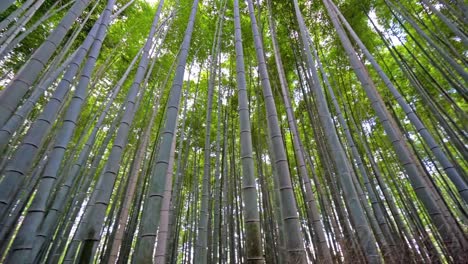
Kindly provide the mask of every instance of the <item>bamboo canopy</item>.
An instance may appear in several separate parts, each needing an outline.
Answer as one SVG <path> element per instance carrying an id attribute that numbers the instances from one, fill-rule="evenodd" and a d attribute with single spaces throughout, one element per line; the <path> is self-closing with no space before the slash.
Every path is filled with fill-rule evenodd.
<path id="1" fill-rule="evenodd" d="M 468 256 L 468 26 L 468 5 L 462 0 L 311 0 L 226 0 L 2 0 L 0 10 L 0 263 L 275 263 L 466 263 Z"/>

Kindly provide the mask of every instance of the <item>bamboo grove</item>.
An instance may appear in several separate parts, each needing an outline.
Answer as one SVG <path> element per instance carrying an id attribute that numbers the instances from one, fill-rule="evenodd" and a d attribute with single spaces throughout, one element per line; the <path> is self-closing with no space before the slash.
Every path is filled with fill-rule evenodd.
<path id="1" fill-rule="evenodd" d="M 0 263 L 398 263 L 465 263 L 468 259 L 468 59 L 468 7 L 463 0 L 259 0 L 156 0 L 1 0 L 0 13 Z"/>

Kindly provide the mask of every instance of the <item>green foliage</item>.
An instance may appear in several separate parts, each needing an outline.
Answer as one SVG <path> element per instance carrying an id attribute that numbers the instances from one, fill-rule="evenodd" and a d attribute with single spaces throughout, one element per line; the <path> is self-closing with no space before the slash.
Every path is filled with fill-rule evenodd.
<path id="1" fill-rule="evenodd" d="M 394 149 L 395 145 L 373 109 L 373 104 L 356 75 L 323 1 L 299 1 L 299 6 L 310 34 L 310 40 L 317 52 L 341 109 L 335 109 L 321 74 L 319 79 L 334 126 L 334 131 L 327 131 L 320 121 L 323 113 L 319 112 L 311 72 L 307 64 L 292 1 L 272 1 L 272 15 L 289 92 L 312 188 L 332 257 L 349 263 L 364 261 L 357 239 L 357 224 L 347 220 L 352 210 L 339 180 L 341 168 L 335 162 L 327 135 L 336 131 L 352 174 L 365 192 L 359 204 L 373 206 L 342 124 L 338 118 L 338 110 L 343 115 L 380 206 L 396 242 L 403 252 L 400 260 L 404 261 L 452 263 L 458 260 L 433 220 L 431 213 L 420 200 L 407 172 Z M 235 262 L 246 262 L 242 247 L 247 232 L 243 218 L 242 167 L 240 136 L 238 91 L 232 1 L 205 0 L 199 3 L 185 74 L 179 116 L 174 172 L 181 170 L 179 185 L 175 184 L 178 175 L 173 176 L 174 188 L 180 190 L 181 203 L 173 207 L 175 229 L 171 231 L 173 257 L 187 260 L 194 255 L 202 186 L 208 89 L 213 48 L 217 25 L 223 19 L 223 31 L 220 49 L 220 75 L 215 82 L 211 127 L 211 180 L 210 201 L 211 227 L 219 232 L 220 251 Z M 467 180 L 466 144 L 468 102 L 466 92 L 466 81 L 441 54 L 441 50 L 466 70 L 466 48 L 460 38 L 420 0 L 343 0 L 334 2 L 345 18 L 463 179 Z M 70 190 L 64 210 L 51 237 L 68 243 L 72 240 L 78 221 L 105 169 L 118 127 L 111 124 L 119 124 L 141 57 L 140 50 L 146 41 L 157 8 L 155 3 L 137 0 L 111 22 L 104 40 L 75 129 L 60 163 L 60 174 L 48 198 L 51 203 L 86 145 L 112 91 L 135 57 L 137 61 L 110 107 Z M 125 144 L 111 199 L 105 210 L 106 219 L 98 248 L 88 249 L 96 261 L 109 258 L 117 221 L 122 210 L 131 170 L 140 162 L 138 183 L 133 196 L 124 240 L 126 248 L 119 251 L 125 257 L 135 249 L 145 196 L 153 173 L 166 119 L 167 105 L 176 70 L 178 56 L 191 11 L 192 0 L 165 1 L 150 60 L 155 67 L 144 75 L 148 81 L 141 84 L 137 97 L 140 101 Z M 256 182 L 259 199 L 254 207 L 259 209 L 265 254 L 280 264 L 283 234 L 277 185 L 274 181 L 274 154 L 269 145 L 267 117 L 251 25 L 246 2 L 240 1 L 240 17 Z M 395 123 L 391 121 L 406 145 L 432 195 L 441 199 L 440 207 L 451 230 L 462 248 L 467 243 L 459 236 L 468 229 L 464 220 L 467 210 L 462 196 L 429 145 L 409 118 L 349 31 L 344 29 L 354 49 Z M 316 232 L 308 218 L 305 186 L 299 172 L 299 163 L 281 89 L 269 26 L 267 1 L 253 1 L 262 38 L 267 66 L 287 158 L 300 221 L 310 259 L 320 262 Z M 25 189 L 14 197 L 15 204 L 27 205 L 8 208 L 2 221 L 26 215 L 42 177 L 34 177 L 34 172 L 43 176 L 40 160 L 47 160 L 75 91 L 79 73 L 61 105 L 58 116 L 31 163 L 34 170 L 25 172 Z M 69 10 L 65 9 L 55 14 L 26 37 L 0 63 L 0 89 L 4 89 Z M 62 62 L 81 46 L 104 9 L 107 1 L 91 2 L 56 49 L 53 59 L 63 55 Z M 37 101 L 8 139 L 7 146 L 1 149 L 0 172 L 6 169 L 17 148 L 23 144 L 30 127 L 51 100 L 58 83 L 63 77 L 61 73 L 58 78 Z M 428 0 L 458 28 L 467 33 L 455 3 L 442 4 Z M 69 2 L 46 0 L 20 33 L 26 30 L 52 9 L 56 10 Z M 14 240 L 22 221 L 13 221 L 7 232 L 0 231 L 1 239 Z M 150 133 L 141 162 L 135 156 L 148 126 Z M 384 253 L 383 236 L 374 230 L 382 260 L 396 261 Z M 52 240 L 45 243 L 65 259 L 66 246 Z M 16 1 L 14 5 L 0 15 L 1 22 L 26 1 Z M 46 77 L 58 65 L 51 60 L 39 77 Z M 22 103 L 26 102 L 41 79 L 34 81 Z M 114 13 L 130 1 L 117 1 Z M 219 227 L 213 227 L 217 211 L 221 215 Z M 53 262 L 52 251 L 44 255 L 42 260 Z M 2 252 L 10 252 L 15 243 L 2 246 Z M 369 223 L 375 216 L 375 210 L 365 214 Z M 184 118 L 186 138 L 180 138 Z M 68 51 L 64 45 L 76 35 Z M 426 42 L 422 32 L 432 39 L 434 44 Z M 181 113 L 187 96 L 187 114 Z M 217 194 L 214 189 L 219 180 L 221 190 Z M 408 20 L 414 21 L 422 30 L 417 30 Z M 103 143 L 107 135 L 111 139 L 108 145 Z M 392 10 L 387 3 L 395 4 L 398 8 Z M 218 16 L 225 5 L 224 17 Z M 218 113 L 218 95 L 222 101 Z M 153 124 L 149 119 L 156 110 Z M 216 144 L 220 144 L 220 153 L 216 152 Z M 216 200 L 222 204 L 213 209 Z"/>

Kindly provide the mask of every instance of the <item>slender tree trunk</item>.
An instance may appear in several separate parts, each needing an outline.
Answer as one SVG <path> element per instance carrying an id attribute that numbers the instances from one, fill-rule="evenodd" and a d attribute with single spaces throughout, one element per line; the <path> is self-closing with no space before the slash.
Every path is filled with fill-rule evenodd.
<path id="1" fill-rule="evenodd" d="M 234 0 L 234 16 L 235 38 L 236 62 L 236 75 L 238 90 L 238 94 L 240 131 L 240 154 L 242 165 L 242 188 L 244 199 L 244 217 L 246 232 L 246 259 L 247 263 L 264 263 L 262 241 L 261 237 L 260 216 L 257 207 L 257 203 L 258 199 L 257 195 L 252 148 L 252 141 L 250 119 L 249 115 L 250 113 L 248 102 L 245 75 L 244 59 L 242 41 L 240 21 L 239 6 L 238 0 Z"/>
<path id="2" fill-rule="evenodd" d="M 322 90 L 318 76 L 309 46 L 308 36 L 297 1 L 294 0 L 294 5 L 301 35 L 303 46 L 305 50 L 306 61 L 313 78 L 313 91 L 317 99 L 319 119 L 324 129 L 327 140 L 327 144 L 332 152 L 332 157 L 338 169 L 339 179 L 345 195 L 347 204 L 350 209 L 350 214 L 357 232 L 359 241 L 367 259 L 371 263 L 380 263 L 380 258 L 375 243 L 375 238 L 369 225 L 353 184 L 352 179 L 353 175 L 348 161 L 340 142 L 332 121 L 330 112 L 327 105 L 326 99 Z"/>
<path id="3" fill-rule="evenodd" d="M 16 36 L 23 28 L 32 17 L 35 13 L 41 6 L 44 2 L 46 0 L 39 0 L 34 3 L 34 4 L 30 9 L 25 12 L 24 16 L 19 19 L 16 23 L 17 25 L 14 26 L 2 33 L 2 37 L 0 39 L 0 44 L 4 44 L 5 41 L 10 40 Z M 54 7 L 57 3 L 56 3 L 50 8 L 53 9 Z"/>
<path id="4" fill-rule="evenodd" d="M 167 255 L 168 238 L 168 234 L 170 202 L 172 187 L 173 169 L 175 152 L 176 142 L 176 138 L 174 136 L 173 141 L 171 148 L 171 155 L 169 160 L 164 193 L 162 202 L 160 218 L 160 225 L 158 230 L 158 234 L 157 245 L 155 251 L 155 258 L 154 263 L 158 264 L 162 264 L 166 263 Z M 177 128 L 177 121 L 176 126 Z"/>
<path id="5" fill-rule="evenodd" d="M 129 174 L 129 181 L 123 202 L 122 208 L 117 225 L 118 227 L 114 238 L 112 243 L 110 256 L 108 262 L 110 264 L 116 263 L 118 255 L 122 242 L 127 224 L 127 222 L 133 200 L 135 195 L 136 185 L 139 181 L 140 170 L 143 164 L 143 161 L 145 157 L 149 140 L 151 129 L 153 126 L 156 115 L 158 111 L 159 101 L 162 94 L 156 94 L 154 98 L 153 108 L 149 123 L 147 125 L 143 134 L 142 139 L 138 147 L 133 166 Z"/>
<path id="6" fill-rule="evenodd" d="M 67 60 L 63 62 L 61 66 L 54 71 L 46 80 L 38 86 L 31 95 L 22 106 L 17 109 L 16 111 L 6 123 L 0 130 L 0 153 L 2 153 L 15 132 L 19 129 L 23 122 L 29 115 L 33 109 L 35 105 L 44 92 L 62 73 L 70 64 L 77 54 L 76 50 Z"/>
<path id="7" fill-rule="evenodd" d="M 97 183 L 91 199 L 92 203 L 87 210 L 89 214 L 85 213 L 84 223 L 85 223 L 79 234 L 84 243 L 78 257 L 79 261 L 90 261 L 94 258 L 95 252 L 100 236 L 102 226 L 117 176 L 120 163 L 128 137 L 135 113 L 138 108 L 136 103 L 138 92 L 142 93 L 142 82 L 145 76 L 149 63 L 150 51 L 163 4 L 163 0 L 161 0 L 158 6 L 150 31 L 149 36 L 145 44 L 140 62 L 133 82 L 128 93 L 123 116 L 120 124 L 102 176 Z"/>
<path id="8" fill-rule="evenodd" d="M 23 66 L 11 82 L 3 91 L 0 95 L 0 126 L 3 126 L 8 119 L 16 109 L 20 103 L 23 97 L 27 92 L 30 86 L 33 85 L 38 76 L 45 66 L 55 51 L 57 46 L 61 43 L 67 32 L 77 18 L 89 4 L 90 0 L 77 0 L 63 19 L 62 19 L 57 27 L 34 53 L 28 61 Z"/>
<path id="9" fill-rule="evenodd" d="M 210 66 L 210 75 L 208 85 L 207 105 L 206 116 L 205 138 L 204 157 L 204 170 L 202 184 L 202 196 L 197 241 L 197 247 L 195 253 L 195 259 L 197 263 L 208 263 L 208 241 L 210 212 L 209 207 L 211 183 L 211 135 L 212 113 L 212 106 L 214 91 L 216 76 L 218 65 L 218 54 L 221 49 L 222 32 L 224 20 L 224 7 L 220 7 L 218 19 L 218 23 L 216 27 L 212 50 Z"/>
<path id="10" fill-rule="evenodd" d="M 26 30 L 23 32 L 18 36 L 13 36 L 4 41 L 0 47 L 0 60 L 1 60 L 15 47 L 26 37 L 46 21 L 53 16 L 66 8 L 73 3 L 74 3 L 74 1 L 70 1 L 70 2 L 56 9 L 53 7 L 43 16 L 36 22 Z M 56 4 L 58 3 L 57 1 Z"/>
<path id="11" fill-rule="evenodd" d="M 61 108 L 65 102 L 66 96 L 70 88 L 73 79 L 78 71 L 79 66 L 84 59 L 86 54 L 100 34 L 105 34 L 105 30 L 100 31 L 100 24 L 101 20 L 98 20 L 93 29 L 91 34 L 87 38 L 85 42 L 71 64 L 53 95 L 51 99 L 44 108 L 41 114 L 36 120 L 30 128 L 22 143 L 13 156 L 3 173 L 4 179 L 0 184 L 0 213 L 5 211 L 7 207 L 16 196 L 20 184 L 27 178 L 34 161 L 38 155 L 46 137 Z M 86 88 L 89 76 L 84 75 L 80 93 L 75 92 L 80 103 L 86 97 Z M 88 74 L 92 65 L 89 63 Z M 94 59 L 90 61 L 91 64 Z"/>
<path id="12" fill-rule="evenodd" d="M 302 143 L 299 135 L 295 116 L 291 104 L 288 85 L 283 67 L 279 46 L 276 37 L 276 31 L 274 21 L 272 17 L 271 4 L 268 0 L 270 30 L 272 37 L 273 48 L 275 53 L 275 60 L 279 77 L 283 101 L 286 109 L 289 127 L 291 129 L 293 145 L 298 166 L 300 176 L 305 185 L 306 202 L 308 219 L 310 220 L 313 225 L 315 233 L 318 237 L 319 247 L 321 257 L 320 261 L 324 263 L 331 263 L 332 261 L 329 249 L 326 242 L 323 226 L 320 219 L 320 215 L 317 207 L 310 180 L 305 162 L 304 154 L 302 150 Z"/>
<path id="13" fill-rule="evenodd" d="M 306 259 L 296 203 L 293 190 L 291 184 L 291 179 L 288 167 L 289 167 L 286 156 L 278 120 L 278 117 L 269 79 L 264 54 L 263 48 L 254 12 L 252 0 L 247 1 L 249 12 L 251 25 L 253 33 L 259 70 L 263 89 L 263 96 L 265 101 L 267 117 L 268 130 L 268 134 L 272 142 L 273 151 L 272 156 L 277 171 L 280 193 L 282 220 L 284 222 L 285 234 L 285 243 L 288 256 L 287 263 L 305 263 Z"/>
<path id="14" fill-rule="evenodd" d="M 15 10 L 6 18 L 0 22 L 0 31 L 4 30 L 34 3 L 34 0 L 27 0 L 27 1 L 23 3 L 20 7 Z M 5 0 L 0 3 L 0 12 L 2 12 L 6 10 L 9 6 L 13 4 L 15 0 Z"/>
<path id="15" fill-rule="evenodd" d="M 395 125 L 393 118 L 384 106 L 383 101 L 376 89 L 374 84 L 364 66 L 357 56 L 351 45 L 351 43 L 338 21 L 338 18 L 333 8 L 328 0 L 322 0 L 326 6 L 330 16 L 348 56 L 349 56 L 351 64 L 367 95 L 371 101 L 373 107 L 391 141 L 394 148 L 401 163 L 404 167 L 409 177 L 409 179 L 418 197 L 423 203 L 449 250 L 456 256 L 461 248 L 460 242 L 465 245 L 466 241 L 457 241 L 457 227 L 449 227 L 442 210 L 427 182 L 426 175 L 423 175 L 419 167 L 418 167 L 402 137 L 401 133 Z"/>
<path id="16" fill-rule="evenodd" d="M 459 175 L 454 166 L 450 161 L 432 136 L 416 114 L 408 104 L 405 99 L 395 87 L 379 65 L 353 30 L 336 6 L 331 1 L 330 3 L 339 17 L 361 49 L 366 57 L 371 63 L 378 73 L 405 113 L 408 118 L 422 137 L 435 156 L 441 164 L 443 168 L 456 187 L 459 193 L 465 202 L 468 203 L 468 186 L 461 176 Z"/>
<path id="17" fill-rule="evenodd" d="M 340 124 L 344 130 L 346 138 L 351 149 L 351 153 L 355 161 L 361 175 L 374 211 L 375 219 L 378 223 L 379 226 L 373 228 L 376 235 L 380 234 L 378 238 L 381 242 L 385 251 L 385 257 L 392 261 L 394 255 L 396 256 L 395 246 L 396 246 L 392 238 L 393 237 L 378 200 L 370 181 L 369 176 L 364 166 L 364 164 L 360 154 L 358 151 L 355 143 L 348 126 L 342 114 L 341 110 L 327 76 L 315 49 L 313 50 L 317 64 L 321 72 L 323 80 L 331 98 Z M 362 200 L 363 204 L 368 204 L 365 195 Z M 381 229 L 381 232 L 377 232 L 377 229 Z M 370 219 L 374 218 L 373 216 L 369 216 Z M 357 182 L 358 186 L 361 183 Z"/>
<path id="18" fill-rule="evenodd" d="M 166 113 L 166 119 L 164 127 L 159 152 L 158 150 L 156 166 L 153 173 L 150 178 L 149 187 L 145 203 L 144 208 L 153 208 L 152 213 L 144 209 L 139 236 L 141 241 L 136 249 L 134 259 L 135 263 L 152 262 L 153 246 L 157 233 L 157 229 L 159 225 L 159 219 L 164 187 L 173 138 L 175 137 L 176 121 L 178 114 L 178 110 L 180 102 L 181 92 L 185 68 L 196 15 L 198 7 L 198 0 L 194 0 L 192 7 L 188 24 L 181 47 L 181 51 L 178 57 L 178 64 L 169 97 Z"/>

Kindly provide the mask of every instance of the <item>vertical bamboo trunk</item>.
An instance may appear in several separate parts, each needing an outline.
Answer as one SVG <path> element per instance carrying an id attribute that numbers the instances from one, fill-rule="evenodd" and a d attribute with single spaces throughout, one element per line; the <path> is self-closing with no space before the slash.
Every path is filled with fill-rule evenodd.
<path id="1" fill-rule="evenodd" d="M 38 76 L 45 66 L 55 51 L 57 46 L 61 43 L 67 32 L 77 18 L 89 4 L 90 0 L 77 0 L 66 15 L 55 29 L 34 53 L 28 61 L 23 66 L 12 81 L 3 91 L 0 95 L 0 126 L 3 126 L 8 119 L 16 109 L 31 85 L 33 85 Z"/>
<path id="2" fill-rule="evenodd" d="M 318 237 L 320 254 L 321 256 L 320 261 L 324 263 L 331 263 L 332 261 L 329 249 L 326 242 L 324 230 L 316 203 L 307 169 L 305 162 L 304 154 L 302 150 L 302 143 L 299 135 L 295 116 L 291 104 L 289 89 L 284 70 L 278 43 L 276 36 L 276 31 L 271 9 L 271 3 L 269 0 L 268 3 L 270 29 L 272 37 L 273 48 L 275 55 L 275 60 L 279 77 L 283 100 L 286 110 L 290 130 L 291 129 L 293 145 L 298 165 L 299 173 L 305 185 L 306 201 L 308 219 L 312 222 L 315 233 Z"/>
<path id="3" fill-rule="evenodd" d="M 187 113 L 189 94 L 191 83 L 192 82 L 190 77 L 192 72 L 193 62 L 189 68 L 189 77 L 186 83 L 187 87 L 186 88 L 183 113 L 183 119 L 181 127 L 181 132 L 179 144 L 177 152 L 178 154 L 178 158 L 176 168 L 176 179 L 174 185 L 174 190 L 172 193 L 170 218 L 169 225 L 169 233 L 172 237 L 176 237 L 179 232 L 180 227 L 176 226 L 177 222 L 176 223 L 177 216 L 181 215 L 182 203 L 183 199 L 181 193 L 183 186 L 184 179 L 188 177 L 186 168 L 190 155 L 190 149 L 192 129 L 186 136 L 185 128 L 187 124 Z M 171 258 L 168 262 L 172 264 L 176 262 L 178 251 L 177 247 L 179 242 L 178 238 L 170 240 L 170 241 L 168 246 L 171 254 Z M 199 83 L 201 75 L 201 71 L 199 71 L 195 94 L 193 99 L 196 103 L 198 94 Z M 184 150 L 184 142 L 187 141 Z"/>
<path id="4" fill-rule="evenodd" d="M 222 32 L 224 20 L 224 7 L 220 7 L 221 11 L 218 11 L 218 21 L 215 32 L 211 56 L 211 60 L 208 86 L 206 118 L 204 155 L 204 170 L 202 184 L 202 196 L 197 241 L 197 245 L 195 253 L 195 259 L 197 263 L 208 263 L 209 255 L 208 249 L 209 245 L 208 241 L 209 227 L 211 212 L 209 208 L 210 201 L 211 181 L 211 135 L 212 113 L 212 107 L 215 83 L 218 65 L 218 54 L 221 49 Z"/>
<path id="5" fill-rule="evenodd" d="M 113 91 L 97 121 L 83 148 L 80 153 L 78 158 L 68 171 L 62 172 L 65 179 L 57 192 L 45 217 L 37 234 L 33 249 L 33 254 L 38 254 L 34 252 L 42 251 L 42 247 L 45 242 L 49 240 L 57 223 L 58 219 L 64 211 L 67 202 L 67 198 L 72 190 L 76 187 L 76 181 L 85 166 L 85 162 L 90 154 L 92 147 L 97 140 L 97 136 L 98 132 L 101 127 L 105 117 L 106 117 L 112 104 L 117 96 L 124 82 L 127 78 L 136 61 L 139 56 L 140 52 L 134 58 L 127 69 L 123 76 L 115 86 Z M 110 125 L 111 131 L 116 122 Z M 105 139 L 101 144 L 107 146 Z M 102 151 L 98 151 L 98 155 Z"/>
<path id="6" fill-rule="evenodd" d="M 256 50 L 256 53 L 263 91 L 263 96 L 265 101 L 267 117 L 268 131 L 272 146 L 272 155 L 277 172 L 280 191 L 280 195 L 282 219 L 285 230 L 285 245 L 288 256 L 287 263 L 306 263 L 306 258 L 296 203 L 293 189 L 291 185 L 291 179 L 289 169 L 278 120 L 278 116 L 272 92 L 265 60 L 262 41 L 259 32 L 253 7 L 252 1 L 248 0 L 247 2 Z"/>
<path id="7" fill-rule="evenodd" d="M 402 137 L 401 133 L 395 125 L 393 118 L 385 107 L 383 101 L 364 66 L 357 56 L 350 42 L 343 29 L 333 8 L 328 0 L 323 0 L 329 14 L 343 46 L 350 60 L 351 64 L 367 95 L 371 101 L 373 107 L 394 147 L 398 158 L 408 174 L 410 182 L 418 197 L 421 200 L 442 237 L 448 249 L 456 256 L 461 252 L 461 246 L 467 241 L 458 241 L 457 234 L 458 233 L 457 226 L 449 226 L 441 208 L 432 191 L 429 187 L 426 177 L 417 165 Z"/>
<path id="8" fill-rule="evenodd" d="M 332 157 L 338 169 L 339 179 L 346 198 L 346 202 L 350 209 L 350 214 L 356 229 L 358 235 L 358 239 L 367 259 L 371 263 L 380 263 L 380 258 L 375 244 L 375 238 L 369 225 L 353 184 L 352 179 L 353 175 L 348 161 L 340 142 L 332 121 L 331 116 L 324 93 L 321 87 L 314 61 L 310 50 L 308 36 L 300 10 L 297 1 L 294 0 L 294 5 L 298 22 L 303 45 L 305 51 L 306 61 L 313 78 L 313 91 L 317 99 L 316 103 L 318 108 L 319 119 L 324 129 L 326 134 L 327 143 L 332 152 Z"/>
<path id="9" fill-rule="evenodd" d="M 156 165 L 150 179 L 149 188 L 146 199 L 143 212 L 139 237 L 141 241 L 135 250 L 134 261 L 137 263 L 142 263 L 151 262 L 153 258 L 153 247 L 159 224 L 159 218 L 169 158 L 171 153 L 171 147 L 174 136 L 175 138 L 176 122 L 180 101 L 183 80 L 188 53 L 189 49 L 198 6 L 198 0 L 194 0 L 192 7 L 188 24 L 181 47 L 181 50 L 178 57 L 178 64 L 167 104 L 166 117 L 159 152 L 158 150 Z M 151 207 L 151 213 L 147 210 Z"/>
<path id="10" fill-rule="evenodd" d="M 139 182 L 139 175 L 148 146 L 151 129 L 153 126 L 157 111 L 158 113 L 159 100 L 161 95 L 156 94 L 154 101 L 154 107 L 151 115 L 150 120 L 146 127 L 142 137 L 141 143 L 139 144 L 133 165 L 129 175 L 129 183 L 126 191 L 125 196 L 122 207 L 122 211 L 120 215 L 118 220 L 116 233 L 111 246 L 111 251 L 108 263 L 112 264 L 116 263 L 118 256 L 119 250 L 121 246 L 127 224 L 128 217 L 130 212 L 132 202 L 134 198 L 137 183 Z"/>
<path id="11" fill-rule="evenodd" d="M 339 17 L 363 52 L 366 57 L 377 71 L 379 75 L 382 79 L 403 110 L 410 121 L 427 144 L 430 149 L 441 164 L 443 168 L 456 187 L 460 195 L 465 202 L 468 203 L 468 185 L 459 174 L 456 170 L 454 166 L 450 161 L 422 122 L 406 101 L 405 99 L 395 87 L 388 77 L 362 42 L 333 2 L 330 3 Z"/>
<path id="12" fill-rule="evenodd" d="M 340 124 L 344 130 L 346 138 L 351 149 L 351 153 L 356 162 L 356 164 L 363 179 L 369 198 L 371 202 L 375 219 L 378 223 L 379 226 L 373 228 L 376 235 L 380 234 L 378 238 L 383 244 L 383 249 L 386 251 L 384 256 L 391 261 L 396 254 L 395 247 L 396 246 L 392 238 L 393 236 L 390 230 L 382 210 L 381 205 L 377 199 L 377 195 L 371 185 L 369 177 L 360 154 L 358 151 L 350 130 L 344 118 L 332 88 L 329 82 L 327 75 L 324 70 L 320 60 L 315 50 L 313 50 L 319 68 L 321 72 L 323 80 L 331 98 Z M 364 196 L 363 203 L 367 204 L 367 200 Z M 377 232 L 377 229 L 381 229 L 381 232 Z"/>
<path id="13" fill-rule="evenodd" d="M 10 118 L 0 130 L 0 154 L 4 151 L 13 135 L 19 128 L 31 112 L 38 101 L 46 89 L 56 80 L 69 65 L 75 57 L 78 52 L 76 50 L 68 59 L 63 62 L 61 66 L 56 69 L 53 73 L 38 86 L 27 100 L 23 103 Z"/>
<path id="14" fill-rule="evenodd" d="M 7 164 L 6 169 L 2 172 L 4 179 L 0 184 L 0 213 L 5 212 L 13 199 L 16 197 L 19 186 L 28 176 L 29 171 L 33 165 L 33 162 L 37 157 L 46 138 L 47 134 L 50 130 L 64 103 L 69 90 L 75 76 L 79 70 L 79 66 L 85 58 L 86 54 L 98 36 L 101 20 L 99 19 L 93 28 L 70 65 L 49 101 L 44 108 L 41 114 L 30 127 L 23 141 Z M 11 134 L 1 138 L 6 141 L 0 144 L 6 144 L 10 138 Z M 105 33 L 105 30 L 100 33 Z"/>
<path id="15" fill-rule="evenodd" d="M 409 80 L 412 85 L 418 92 L 421 96 L 421 98 L 424 103 L 429 109 L 434 116 L 434 117 L 444 129 L 448 136 L 448 141 L 450 141 L 465 159 L 468 160 L 468 152 L 458 136 L 454 130 L 450 126 L 448 121 L 443 117 L 441 112 L 437 109 L 436 105 L 425 89 L 422 86 L 421 82 L 416 75 L 415 71 L 412 69 L 404 59 L 400 52 L 393 47 L 391 47 L 387 40 L 383 36 L 381 32 L 377 28 L 376 30 L 382 38 L 384 42 L 392 57 L 396 61 L 398 65 L 405 75 Z M 423 67 L 416 58 L 413 57 L 420 66 Z M 375 29 L 375 23 L 370 19 L 374 27 Z"/>
<path id="16" fill-rule="evenodd" d="M 124 114 L 118 128 L 116 136 L 102 175 L 97 182 L 91 198 L 92 203 L 86 211 L 83 222 L 85 223 L 80 231 L 79 237 L 84 242 L 78 256 L 79 261 L 91 261 L 94 257 L 96 248 L 100 239 L 102 226 L 105 218 L 107 208 L 112 194 L 125 147 L 127 143 L 130 130 L 137 109 L 138 93 L 142 94 L 142 83 L 148 68 L 150 57 L 150 50 L 153 44 L 153 38 L 156 32 L 156 27 L 159 22 L 160 15 L 164 1 L 160 0 L 160 2 L 152 23 L 149 35 L 143 49 L 142 56 L 140 61 L 132 84 L 127 95 Z"/>
<path id="17" fill-rule="evenodd" d="M 171 149 L 170 159 L 169 160 L 167 173 L 161 209 L 160 219 L 160 223 L 158 231 L 158 235 L 157 244 L 155 251 L 155 255 L 154 264 L 165 264 L 167 257 L 167 249 L 169 237 L 168 236 L 169 216 L 170 204 L 172 188 L 173 169 L 175 152 L 176 142 L 176 137 L 174 137 Z M 176 126 L 177 128 L 177 121 Z"/>
<path id="18" fill-rule="evenodd" d="M 17 21 L 15 26 L 9 29 L 2 33 L 2 37 L 0 39 L 0 43 L 3 46 L 4 43 L 10 41 L 25 27 L 27 23 L 41 6 L 44 2 L 44 0 L 37 0 L 32 7 Z M 50 8 L 53 9 L 54 7 L 57 3 L 56 3 Z"/>
<path id="19" fill-rule="evenodd" d="M 27 1 L 23 3 L 20 7 L 13 11 L 10 15 L 0 22 L 0 31 L 4 30 L 5 29 L 14 21 L 34 3 L 34 0 L 27 0 Z M 15 0 L 5 0 L 0 3 L 0 12 L 2 12 L 8 8 Z"/>
<path id="20" fill-rule="evenodd" d="M 217 123 L 216 148 L 215 172 L 214 176 L 215 180 L 215 185 L 213 193 L 214 204 L 213 205 L 213 232 L 211 244 L 212 254 L 212 263 L 219 263 L 219 250 L 221 247 L 220 231 L 221 227 L 220 223 L 221 217 L 221 212 L 220 214 L 221 206 L 221 196 L 220 192 L 221 186 L 221 177 L 220 179 L 221 171 L 221 143 L 221 135 L 222 131 L 221 126 L 222 114 L 222 99 L 223 95 L 222 86 L 222 75 L 221 68 L 223 67 L 218 67 L 218 90 Z M 220 60 L 220 54 L 218 54 L 218 60 Z"/>
<path id="21" fill-rule="evenodd" d="M 468 73 L 464 67 L 458 63 L 450 56 L 425 33 L 413 20 L 402 14 L 401 10 L 399 13 L 404 16 L 406 21 L 415 29 L 419 36 L 423 37 L 424 40 L 438 52 L 445 61 L 457 72 L 460 77 L 462 77 L 465 82 L 468 82 Z M 393 10 L 394 10 L 398 12 L 398 9 L 391 1 L 385 0 L 385 3 Z"/>
<path id="22" fill-rule="evenodd" d="M 7 39 L 0 47 L 0 60 L 1 60 L 15 47 L 26 37 L 30 34 L 41 25 L 50 18 L 66 8 L 74 2 L 70 2 L 64 5 L 63 5 L 59 8 L 53 8 L 53 7 L 43 16 L 31 26 L 30 26 L 23 32 L 17 36 L 16 37 Z M 58 4 L 58 2 L 55 3 Z"/>
<path id="23" fill-rule="evenodd" d="M 459 37 L 466 47 L 467 45 L 468 47 L 468 39 L 465 33 L 464 33 L 448 18 L 441 12 L 431 3 L 427 0 L 421 0 L 421 2 L 428 6 L 430 10 L 434 13 L 446 24 L 449 29 Z M 466 5 L 464 4 L 462 3 L 462 5 Z"/>
<path id="24" fill-rule="evenodd" d="M 16 243 L 12 248 L 12 252 L 10 261 L 20 263 L 26 261 L 31 261 L 27 258 L 34 259 L 37 257 L 31 254 L 33 247 L 33 241 L 40 225 L 44 218 L 47 208 L 47 202 L 59 177 L 60 166 L 65 155 L 65 152 L 74 132 L 82 106 L 87 95 L 90 78 L 107 32 L 107 28 L 110 21 L 110 16 L 116 0 L 109 0 L 105 9 L 102 14 L 102 18 L 97 36 L 92 46 L 86 63 L 81 74 L 81 77 L 77 86 L 73 97 L 70 102 L 62 124 L 57 133 L 54 146 L 48 156 L 48 161 L 37 187 L 36 194 L 23 221 L 23 225 L 15 241 Z"/>
<path id="25" fill-rule="evenodd" d="M 238 90 L 238 94 L 240 131 L 240 154 L 242 165 L 242 190 L 244 198 L 244 215 L 246 239 L 245 245 L 246 259 L 247 263 L 264 263 L 262 241 L 261 237 L 260 216 L 257 207 L 257 196 L 253 157 L 252 150 L 252 141 L 250 119 L 249 115 L 250 113 L 248 102 L 246 85 L 244 60 L 241 31 L 239 8 L 238 0 L 234 0 L 234 17 L 236 64 L 236 77 Z"/>

